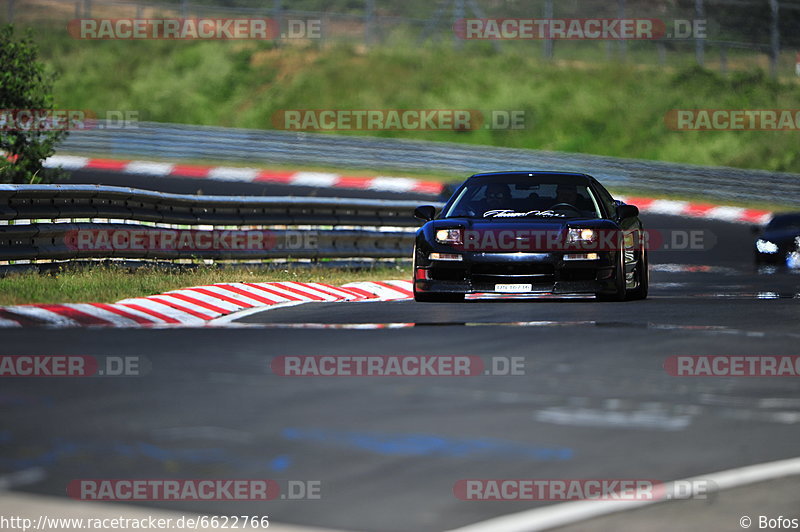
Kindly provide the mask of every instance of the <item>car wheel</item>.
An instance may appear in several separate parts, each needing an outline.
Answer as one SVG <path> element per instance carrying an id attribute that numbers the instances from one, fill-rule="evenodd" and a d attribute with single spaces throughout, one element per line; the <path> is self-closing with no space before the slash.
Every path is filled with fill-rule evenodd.
<path id="1" fill-rule="evenodd" d="M 624 260 L 624 253 L 621 249 L 617 254 L 617 264 L 615 270 L 615 291 L 612 293 L 597 293 L 596 298 L 600 301 L 624 301 L 626 297 L 626 290 Z"/>
<path id="2" fill-rule="evenodd" d="M 642 300 L 647 298 L 649 290 L 649 263 L 646 250 L 642 250 L 639 261 L 637 263 L 635 269 L 635 277 L 637 280 L 637 287 L 626 291 L 625 299 L 629 301 L 632 300 Z"/>

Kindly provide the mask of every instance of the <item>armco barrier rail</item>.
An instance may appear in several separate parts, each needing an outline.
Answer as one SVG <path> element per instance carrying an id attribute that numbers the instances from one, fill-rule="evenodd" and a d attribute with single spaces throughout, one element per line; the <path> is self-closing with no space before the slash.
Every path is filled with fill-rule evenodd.
<path id="1" fill-rule="evenodd" d="M 418 225 L 412 213 L 418 202 L 327 198 L 233 197 L 170 194 L 119 187 L 87 185 L 0 185 L 0 234 L 0 261 L 49 259 L 54 260 L 89 258 L 204 259 L 246 260 L 284 258 L 409 258 L 413 245 L 414 232 L 407 229 Z"/>
<path id="2" fill-rule="evenodd" d="M 516 169 L 578 171 L 592 174 L 609 186 L 680 195 L 693 195 L 726 200 L 732 199 L 784 203 L 795 202 L 800 195 L 800 175 L 731 168 L 673 164 L 654 161 L 460 144 L 338 135 L 194 126 L 161 123 L 139 122 L 136 127 L 120 129 L 94 129 L 73 131 L 60 148 L 63 153 L 85 153 L 97 155 L 152 158 L 203 159 L 249 161 L 258 164 L 270 163 L 338 166 L 351 168 L 439 170 L 462 173 L 465 177 L 473 172 Z"/>

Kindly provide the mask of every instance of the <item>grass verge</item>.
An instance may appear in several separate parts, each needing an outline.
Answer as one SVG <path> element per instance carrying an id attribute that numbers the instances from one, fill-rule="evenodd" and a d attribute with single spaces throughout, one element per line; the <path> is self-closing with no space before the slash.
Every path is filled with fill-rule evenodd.
<path id="1" fill-rule="evenodd" d="M 147 296 L 187 287 L 219 283 L 242 282 L 274 282 L 281 281 L 318 282 L 339 285 L 355 281 L 398 279 L 410 279 L 410 266 L 384 266 L 367 269 L 334 268 L 326 267 L 253 269 L 206 267 L 190 270 L 148 266 L 135 269 L 109 266 L 97 266 L 84 268 L 69 268 L 47 274 L 32 272 L 10 274 L 0 279 L 0 305 L 95 302 L 110 303 L 127 298 Z"/>
<path id="2" fill-rule="evenodd" d="M 349 131 L 340 134 L 366 135 L 560 151 L 709 165 L 800 172 L 800 153 L 796 148 L 796 131 L 673 131 L 666 118 L 676 109 L 800 109 L 800 87 L 795 80 L 772 80 L 760 69 L 724 74 L 689 66 L 670 68 L 600 61 L 576 63 L 567 61 L 548 62 L 524 49 L 497 54 L 488 46 L 470 45 L 459 51 L 444 45 L 415 46 L 402 41 L 368 49 L 350 45 L 279 47 L 267 42 L 151 41 L 81 41 L 70 38 L 63 29 L 37 33 L 44 61 L 59 75 L 54 93 L 56 108 L 93 110 L 101 118 L 107 111 L 137 111 L 141 120 L 264 129 L 283 128 L 282 111 L 309 109 L 471 109 L 483 111 L 488 126 L 494 112 L 522 112 L 526 118 L 521 129 L 475 127 L 469 130 Z"/>

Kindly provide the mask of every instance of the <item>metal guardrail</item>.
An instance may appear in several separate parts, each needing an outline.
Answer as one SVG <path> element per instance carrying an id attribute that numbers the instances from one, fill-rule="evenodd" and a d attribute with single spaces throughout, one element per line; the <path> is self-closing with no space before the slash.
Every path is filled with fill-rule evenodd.
<path id="1" fill-rule="evenodd" d="M 462 173 L 466 176 L 475 172 L 499 170 L 554 170 L 587 172 L 609 186 L 665 193 L 702 196 L 719 199 L 733 199 L 782 203 L 796 202 L 800 194 L 800 175 L 756 170 L 676 164 L 644 160 L 461 144 L 352 136 L 197 126 L 143 122 L 135 128 L 74 131 L 60 147 L 64 152 L 147 158 L 206 159 L 248 161 L 258 164 L 318 164 L 357 168 L 435 170 Z"/>
<path id="2" fill-rule="evenodd" d="M 54 260 L 98 258 L 250 260 L 285 258 L 302 259 L 338 258 L 409 258 L 415 234 L 407 228 L 419 225 L 413 217 L 413 210 L 419 202 L 355 199 L 201 196 L 170 194 L 119 187 L 88 185 L 0 185 L 0 219 L 7 222 L 0 226 L 0 261 L 23 260 Z"/>
<path id="3" fill-rule="evenodd" d="M 21 260 L 59 260 L 101 258 L 147 259 L 261 260 L 272 259 L 322 259 L 369 258 L 373 259 L 410 258 L 415 234 L 406 232 L 388 232 L 353 230 L 306 230 L 302 233 L 312 238 L 298 238 L 296 245 L 287 245 L 299 232 L 288 230 L 272 230 L 266 231 L 244 230 L 232 235 L 241 243 L 231 245 L 230 231 L 212 231 L 176 230 L 131 224 L 62 223 L 54 224 L 38 224 L 0 226 L 0 261 Z M 227 243 L 215 248 L 204 249 L 197 244 L 211 245 L 217 239 Z M 251 245 L 249 235 L 258 233 L 257 245 Z M 193 245 L 182 244 L 184 234 Z M 165 246 L 160 244 L 168 240 L 173 244 Z M 104 236 L 102 245 L 98 235 Z"/>
<path id="4" fill-rule="evenodd" d="M 413 217 L 413 209 L 419 205 L 419 201 L 398 201 L 363 199 L 188 195 L 164 193 L 123 187 L 94 185 L 0 185 L 0 220 L 76 218 L 109 218 L 174 224 L 217 225 L 342 225 L 412 227 L 420 225 Z"/>

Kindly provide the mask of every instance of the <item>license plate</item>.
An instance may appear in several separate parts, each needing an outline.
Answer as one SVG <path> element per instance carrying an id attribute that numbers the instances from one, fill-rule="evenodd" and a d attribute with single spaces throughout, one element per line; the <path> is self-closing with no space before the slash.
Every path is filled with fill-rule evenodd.
<path id="1" fill-rule="evenodd" d="M 495 284 L 495 292 L 514 293 L 524 293 L 532 291 L 532 284 Z"/>

